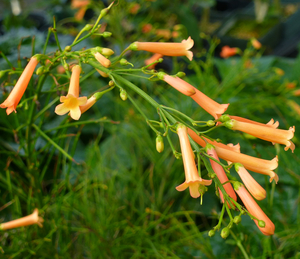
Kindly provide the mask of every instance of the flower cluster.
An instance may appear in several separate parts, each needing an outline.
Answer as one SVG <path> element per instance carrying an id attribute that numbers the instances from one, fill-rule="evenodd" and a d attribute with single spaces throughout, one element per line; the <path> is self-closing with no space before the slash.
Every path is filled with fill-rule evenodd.
<path id="1" fill-rule="evenodd" d="M 254 157 L 241 153 L 239 144 L 235 145 L 230 144 L 226 145 L 213 140 L 195 129 L 199 123 L 186 116 L 192 125 L 188 124 L 167 112 L 164 106 L 159 105 L 144 92 L 132 83 L 122 78 L 114 68 L 118 65 L 133 65 L 126 60 L 122 58 L 126 51 L 147 51 L 155 54 L 151 58 L 145 61 L 146 66 L 139 71 L 147 75 L 149 74 L 157 80 L 163 81 L 181 93 L 194 101 L 204 110 L 214 118 L 206 122 L 205 126 L 216 128 L 223 126 L 229 129 L 243 132 L 264 140 L 285 145 L 284 149 L 294 151 L 295 146 L 291 140 L 294 136 L 295 128 L 290 126 L 289 130 L 278 129 L 279 123 L 272 120 L 265 124 L 236 116 L 223 114 L 229 109 L 229 104 L 220 104 L 189 83 L 182 79 L 182 71 L 175 76 L 153 70 L 156 64 L 161 61 L 163 56 L 185 56 L 191 61 L 193 57 L 193 52 L 189 50 L 193 47 L 194 41 L 190 38 L 177 43 L 163 42 L 134 42 L 117 58 L 109 58 L 115 53 L 111 49 L 99 47 L 76 52 L 72 57 L 78 55 L 76 61 L 67 65 L 65 60 L 69 58 L 68 54 L 71 50 L 71 46 L 67 46 L 60 56 L 63 67 L 67 72 L 71 71 L 68 93 L 60 96 L 60 103 L 55 108 L 55 114 L 60 115 L 68 114 L 73 120 L 79 120 L 82 114 L 92 107 L 105 93 L 112 90 L 116 85 L 120 90 L 121 100 L 132 99 L 123 87 L 127 87 L 139 94 L 151 103 L 159 112 L 160 120 L 157 124 L 166 131 L 162 133 L 154 128 L 148 119 L 147 123 L 157 133 L 156 146 L 158 153 L 164 150 L 163 136 L 167 136 L 169 128 L 177 133 L 179 139 L 185 177 L 185 181 L 176 187 L 179 192 L 188 189 L 192 198 L 201 198 L 213 181 L 216 186 L 217 194 L 232 219 L 230 209 L 240 210 L 240 214 L 248 213 L 264 235 L 273 235 L 276 227 L 254 200 L 263 200 L 266 196 L 266 192 L 247 170 L 266 175 L 277 183 L 279 179 L 278 175 L 274 172 L 278 165 L 278 160 L 277 156 L 271 160 L 267 160 Z M 38 54 L 32 57 L 23 72 L 10 94 L 0 107 L 5 108 L 8 115 L 15 111 L 29 83 L 35 69 L 39 62 L 46 64 L 38 69 L 37 74 L 48 73 L 53 61 L 59 61 L 54 55 L 50 63 L 44 62 L 48 56 Z M 90 65 L 103 76 L 111 79 L 106 90 L 94 93 L 91 97 L 81 96 L 80 91 L 82 68 L 82 63 Z M 15 227 L 41 223 L 42 219 L 37 214 L 37 209 L 32 215 L 15 221 L 1 224 L 3 230 Z M 225 58 L 241 53 L 239 49 L 226 46 L 222 49 L 221 56 Z M 90 1 L 73 1 L 73 7 L 86 9 Z M 228 173 L 231 167 L 235 169 L 243 184 L 231 178 Z M 202 175 L 199 169 L 202 161 L 207 169 L 208 173 Z M 255 49 L 260 49 L 261 45 L 257 40 L 253 39 L 252 44 Z M 240 197 L 246 209 L 237 202 L 237 195 Z M 94 30 L 97 26 L 87 26 L 84 30 Z M 224 165 L 220 160 L 220 158 L 226 161 L 229 165 Z M 228 231 L 223 230 L 221 234 L 225 237 Z M 173 146 L 173 153 L 180 157 Z M 219 223 L 215 230 L 221 228 Z M 138 69 L 132 70 L 128 69 L 127 73 Z M 232 226 L 232 220 L 227 228 Z M 234 223 L 238 223 L 237 219 Z"/>

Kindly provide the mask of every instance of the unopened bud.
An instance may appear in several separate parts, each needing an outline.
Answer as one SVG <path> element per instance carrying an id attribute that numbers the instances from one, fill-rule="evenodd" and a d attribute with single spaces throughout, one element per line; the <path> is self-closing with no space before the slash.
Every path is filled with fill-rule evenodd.
<path id="1" fill-rule="evenodd" d="M 226 239 L 228 236 L 230 232 L 228 227 L 226 227 L 222 229 L 221 233 L 221 237 L 224 239 Z"/>
<path id="2" fill-rule="evenodd" d="M 65 49 L 65 51 L 70 52 L 72 49 L 72 47 L 70 46 L 66 46 Z"/>
<path id="3" fill-rule="evenodd" d="M 68 63 L 64 63 L 63 66 L 66 71 L 70 70 L 69 69 L 69 64 Z"/>
<path id="4" fill-rule="evenodd" d="M 235 216 L 233 220 L 234 223 L 237 224 L 241 222 L 241 216 Z"/>
<path id="5" fill-rule="evenodd" d="M 113 80 L 110 80 L 109 83 L 110 88 L 111 87 L 115 86 L 115 84 Z"/>
<path id="6" fill-rule="evenodd" d="M 215 122 L 212 120 L 208 120 L 207 122 L 207 126 L 211 127 L 215 126 Z"/>
<path id="7" fill-rule="evenodd" d="M 102 48 L 102 52 L 101 50 L 102 55 L 106 56 L 110 56 L 114 54 L 114 51 L 108 48 Z"/>
<path id="8" fill-rule="evenodd" d="M 109 37 L 113 34 L 110 32 L 105 31 L 105 32 L 102 33 L 102 36 L 105 38 Z"/>
<path id="9" fill-rule="evenodd" d="M 259 227 L 260 227 L 264 228 L 265 226 L 265 222 L 263 220 L 259 220 L 258 223 Z"/>
<path id="10" fill-rule="evenodd" d="M 215 235 L 215 231 L 214 230 L 210 230 L 208 233 L 208 236 L 211 237 Z"/>
<path id="11" fill-rule="evenodd" d="M 180 78 L 184 77 L 186 74 L 183 72 L 181 71 L 177 73 L 176 76 Z"/>
<path id="12" fill-rule="evenodd" d="M 127 93 L 123 88 L 120 93 L 120 96 L 123 101 L 126 101 L 128 96 L 127 97 Z"/>
<path id="13" fill-rule="evenodd" d="M 163 137 L 160 135 L 159 134 L 156 138 L 156 150 L 160 153 L 164 150 L 164 146 Z"/>
<path id="14" fill-rule="evenodd" d="M 157 76 L 160 80 L 164 80 L 164 76 L 167 74 L 163 72 L 159 72 L 158 74 L 157 72 Z"/>
<path id="15" fill-rule="evenodd" d="M 88 31 L 92 29 L 93 27 L 93 25 L 92 24 L 89 24 L 85 25 L 85 27 L 81 30 L 84 31 Z"/>
<path id="16" fill-rule="evenodd" d="M 45 68 L 46 67 L 42 66 L 40 67 L 36 70 L 36 74 L 39 75 L 43 74 L 45 72 Z"/>
<path id="17" fill-rule="evenodd" d="M 231 119 L 229 115 L 227 114 L 222 114 L 224 115 L 220 116 L 218 120 L 222 122 L 225 122 Z"/>
<path id="18" fill-rule="evenodd" d="M 122 58 L 120 61 L 120 65 L 122 65 L 123 66 L 128 64 L 128 61 L 126 59 Z"/>

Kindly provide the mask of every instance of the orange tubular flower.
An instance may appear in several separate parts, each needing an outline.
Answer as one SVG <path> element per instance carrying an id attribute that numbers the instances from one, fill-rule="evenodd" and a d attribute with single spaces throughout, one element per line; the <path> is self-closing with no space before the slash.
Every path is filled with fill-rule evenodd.
<path id="1" fill-rule="evenodd" d="M 230 197 L 236 201 L 237 199 L 237 197 L 232 187 L 231 183 L 228 182 L 229 180 L 222 166 L 216 162 L 210 159 L 210 161 L 212 168 L 216 174 L 221 183 L 222 184 L 226 182 L 223 186 L 226 192 Z M 213 145 L 209 144 L 207 144 L 206 147 L 206 151 L 208 155 L 212 157 L 218 161 L 220 161 L 218 157 L 215 149 Z M 224 199 L 223 194 L 219 188 L 220 197 L 222 201 L 222 203 L 224 203 Z M 231 205 L 232 207 L 236 207 L 235 206 L 232 202 L 228 203 L 230 202 L 227 203 L 230 209 Z"/>
<path id="2" fill-rule="evenodd" d="M 198 88 L 193 87 L 196 92 L 195 94 L 190 97 L 196 102 L 206 111 L 210 114 L 216 119 L 226 111 L 229 105 L 230 104 L 220 104 L 216 102 L 207 96 L 197 89 Z"/>
<path id="3" fill-rule="evenodd" d="M 236 55 L 240 50 L 237 48 L 230 48 L 229 46 L 226 46 L 222 47 L 222 49 L 220 55 L 222 58 L 226 58 Z"/>
<path id="4" fill-rule="evenodd" d="M 254 157 L 242 153 L 236 152 L 239 150 L 239 146 L 234 147 L 236 148 L 229 147 L 223 144 L 215 142 L 212 142 L 208 139 L 207 142 L 212 143 L 215 147 L 218 157 L 230 162 L 237 163 L 241 163 L 245 168 L 254 172 L 270 176 L 270 183 L 274 179 L 277 183 L 279 178 L 277 174 L 272 171 L 277 168 L 278 164 L 278 160 L 277 156 L 271 160 L 266 160 Z M 204 147 L 203 142 L 206 144 L 201 137 L 196 134 L 196 133 L 189 129 L 189 134 L 195 142 Z"/>
<path id="5" fill-rule="evenodd" d="M 194 159 L 194 155 L 188 138 L 187 129 L 184 125 L 180 124 L 177 128 L 177 133 L 179 137 L 184 167 L 185 173 L 185 178 L 186 178 L 185 182 L 180 185 L 176 187 L 176 190 L 181 191 L 183 191 L 189 187 L 190 195 L 194 198 L 198 198 L 200 195 L 199 189 L 199 185 L 210 185 L 212 182 L 212 180 L 207 180 L 203 179 L 199 176 L 197 168 Z"/>
<path id="6" fill-rule="evenodd" d="M 252 197 L 245 188 L 242 184 L 238 183 L 234 184 L 234 188 L 237 193 L 241 199 L 247 209 L 249 213 L 258 219 L 264 221 L 265 225 L 264 227 L 260 227 L 258 222 L 255 218 L 254 221 L 257 226 L 264 235 L 273 235 L 275 231 L 275 226 L 273 223 L 262 210 Z"/>
<path id="7" fill-rule="evenodd" d="M 231 118 L 229 119 L 233 119 L 237 121 L 250 123 L 263 126 L 274 128 L 276 129 L 279 125 L 279 123 L 277 120 L 275 123 L 273 119 L 272 119 L 267 123 L 265 124 L 254 121 L 241 117 L 229 115 L 227 115 Z"/>
<path id="8" fill-rule="evenodd" d="M 84 106 L 87 102 L 87 97 L 79 97 L 79 79 L 81 71 L 81 67 L 79 65 L 75 65 L 72 70 L 72 72 L 69 89 L 67 96 L 62 96 L 61 95 L 60 100 L 62 104 L 57 105 L 55 109 L 55 113 L 59 115 L 63 115 L 69 112 L 70 112 L 70 116 L 75 120 L 77 120 L 80 118 L 81 114 L 80 106 Z"/>
<path id="9" fill-rule="evenodd" d="M 265 197 L 266 199 L 266 192 L 260 184 L 258 183 L 257 182 L 241 164 L 235 164 L 235 168 L 241 179 L 245 185 L 248 190 L 256 200 L 263 200 Z"/>
<path id="10" fill-rule="evenodd" d="M 90 0 L 72 0 L 71 7 L 74 9 L 83 7 L 87 6 L 90 2 Z"/>
<path id="11" fill-rule="evenodd" d="M 132 44 L 128 47 L 132 50 L 142 50 L 154 53 L 158 53 L 163 55 L 166 56 L 185 56 L 191 61 L 193 58 L 193 53 L 188 49 L 190 49 L 194 46 L 194 41 L 193 41 L 190 36 L 187 40 L 184 40 L 180 43 L 173 43 L 153 42 L 136 42 Z"/>
<path id="12" fill-rule="evenodd" d="M 208 142 L 216 147 L 221 147 L 221 148 L 230 150 L 236 152 L 240 153 L 240 146 L 239 144 L 235 145 L 230 144 L 226 145 L 225 144 L 214 141 L 211 141 L 211 140 L 204 137 L 201 137 L 197 135 L 194 131 L 189 128 L 188 129 L 188 133 L 192 138 L 193 140 L 197 142 L 200 146 L 205 147 Z"/>
<path id="13" fill-rule="evenodd" d="M 159 59 L 163 57 L 163 55 L 161 54 L 155 53 L 157 54 L 155 54 L 149 58 L 150 59 L 145 60 L 145 65 L 147 66 L 154 62 L 159 60 Z M 156 63 L 152 65 L 148 67 L 146 68 L 148 69 L 154 69 L 157 63 Z"/>
<path id="14" fill-rule="evenodd" d="M 35 209 L 32 214 L 21 218 L 4 223 L 0 224 L 0 230 L 6 230 L 21 227 L 30 225 L 37 224 L 40 226 L 38 227 L 42 227 L 42 223 L 44 222 L 43 218 L 39 217 L 38 214 L 38 209 Z"/>
<path id="15" fill-rule="evenodd" d="M 15 86 L 8 97 L 7 98 L 0 106 L 2 108 L 7 108 L 6 111 L 7 115 L 8 115 L 14 111 L 16 114 L 16 110 L 17 106 L 21 99 L 26 89 L 34 71 L 39 61 L 34 55 L 30 60 L 17 82 Z"/>
<path id="16" fill-rule="evenodd" d="M 78 108 L 80 108 L 81 114 L 88 110 L 89 109 L 102 97 L 103 93 L 99 92 L 97 93 L 96 93 L 87 100 L 86 104 L 83 105 Z"/>
<path id="17" fill-rule="evenodd" d="M 97 51 L 94 55 L 98 62 L 103 66 L 107 68 L 110 67 L 111 63 L 111 61 L 103 56 L 103 55 L 98 52 Z"/>
<path id="18" fill-rule="evenodd" d="M 249 134 L 261 139 L 272 142 L 273 144 L 276 143 L 282 144 L 286 145 L 285 150 L 291 149 L 293 153 L 295 146 L 290 140 L 294 137 L 295 127 L 295 126 L 289 128 L 289 130 L 284 130 L 267 127 L 250 123 L 237 121 L 235 120 L 231 120 L 224 123 L 224 125 L 230 129 L 234 130 L 238 130 Z"/>
<path id="19" fill-rule="evenodd" d="M 178 91 L 185 95 L 190 96 L 191 96 L 195 94 L 195 90 L 193 86 L 189 84 L 180 78 L 178 77 L 173 77 L 168 75 L 163 72 L 161 72 L 157 74 L 157 75 L 159 79 L 163 80 L 174 88 Z"/>

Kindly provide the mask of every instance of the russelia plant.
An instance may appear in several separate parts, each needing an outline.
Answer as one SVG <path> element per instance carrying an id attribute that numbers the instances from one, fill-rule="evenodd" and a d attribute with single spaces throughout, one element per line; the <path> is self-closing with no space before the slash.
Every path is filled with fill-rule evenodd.
<path id="1" fill-rule="evenodd" d="M 295 146 L 291 141 L 294 135 L 295 129 L 294 125 L 289 130 L 277 129 L 279 123 L 272 120 L 265 124 L 234 115 L 224 114 L 231 104 L 220 104 L 183 79 L 185 73 L 179 72 L 175 75 L 170 75 L 154 69 L 156 64 L 163 61 L 163 56 L 186 56 L 191 62 L 193 58 L 192 48 L 195 41 L 190 37 L 178 43 L 158 42 L 135 42 L 129 45 L 121 54 L 113 57 L 115 51 L 98 45 L 93 48 L 76 50 L 76 45 L 91 36 L 111 37 L 111 32 L 98 32 L 101 20 L 112 7 L 113 3 L 108 7 L 102 10 L 95 24 L 88 24 L 78 33 L 72 44 L 61 48 L 55 25 L 49 30 L 43 53 L 33 55 L 21 75 L 10 94 L 0 105 L 1 108 L 6 108 L 7 116 L 24 107 L 17 107 L 20 102 L 22 106 L 29 107 L 29 119 L 13 130 L 17 140 L 19 134 L 25 134 L 26 138 L 20 149 L 26 153 L 28 161 L 20 163 L 20 167 L 30 172 L 37 171 L 38 165 L 33 163 L 37 155 L 36 149 L 37 141 L 42 137 L 47 143 L 42 161 L 46 164 L 39 173 L 35 173 L 34 177 L 42 180 L 55 150 L 71 162 L 75 162 L 72 149 L 69 153 L 68 148 L 62 148 L 59 141 L 60 136 L 51 137 L 51 132 L 65 127 L 80 125 L 81 115 L 89 109 L 106 93 L 118 87 L 122 101 L 129 100 L 142 116 L 147 124 L 157 136 L 156 141 L 156 150 L 161 153 L 164 149 L 164 139 L 168 141 L 175 157 L 183 160 L 183 169 L 185 173 L 185 182 L 175 187 L 179 192 L 188 189 L 192 198 L 200 198 L 202 203 L 205 192 L 214 184 L 216 192 L 223 204 L 218 223 L 208 234 L 212 236 L 219 230 L 224 222 L 224 216 L 225 210 L 229 217 L 229 222 L 226 227 L 222 229 L 221 236 L 226 239 L 234 223 L 238 224 L 241 220 L 241 215 L 246 214 L 250 216 L 264 235 L 272 235 L 276 231 L 273 223 L 254 200 L 263 200 L 266 196 L 266 192 L 255 180 L 247 170 L 270 176 L 270 181 L 278 182 L 279 178 L 274 171 L 278 165 L 278 160 L 277 156 L 271 160 L 254 157 L 241 153 L 239 144 L 235 145 L 222 143 L 206 134 L 218 128 L 223 127 L 244 132 L 267 141 L 286 145 L 285 150 L 294 150 Z M 138 86 L 130 81 L 127 77 L 141 78 L 150 81 L 163 81 L 194 101 L 203 109 L 213 117 L 210 121 L 199 121 L 192 118 L 187 114 L 159 103 Z M 109 81 L 105 90 L 100 90 L 87 96 L 81 96 L 80 87 L 84 86 L 85 79 L 97 72 Z M 153 59 L 147 60 L 145 66 L 138 68 L 125 59 L 126 54 L 130 52 L 135 56 L 136 51 L 146 51 L 154 53 Z M 49 130 L 43 129 L 43 123 L 49 115 L 49 110 L 54 106 L 56 115 L 65 116 L 61 124 Z M 138 95 L 151 105 L 157 112 L 159 119 L 155 120 L 148 118 L 143 110 L 134 99 L 134 95 Z M 23 96 L 29 84 L 38 63 L 42 65 L 35 71 L 39 78 L 33 82 L 34 90 L 27 100 Z M 46 53 L 48 43 L 51 33 L 54 35 L 58 49 L 55 53 Z M 240 50 L 227 47 L 222 51 L 221 57 L 227 58 L 236 54 L 242 54 Z M 67 79 L 68 83 L 61 86 L 53 71 L 59 67 L 63 67 L 64 73 L 59 76 Z M 178 135 L 181 151 L 177 151 L 170 137 L 173 133 Z M 55 83 L 50 90 L 44 88 L 47 77 L 52 77 Z M 244 184 L 232 179 L 230 174 L 233 167 L 236 171 Z M 24 223 L 23 226 L 42 222 L 34 210 L 35 219 Z M 39 99 L 46 97 L 47 103 L 41 110 L 37 111 Z M 11 68 L 1 73 L 13 74 L 15 70 L 11 63 L 7 60 Z M 92 68 L 91 72 L 81 77 L 88 65 Z M 108 121 L 104 118 L 84 123 L 96 123 L 100 121 Z M 254 40 L 254 49 L 259 49 L 259 44 Z M 242 199 L 243 205 L 237 201 L 237 195 Z M 11 224 L 10 228 L 21 226 L 21 224 Z M 57 88 L 66 92 L 57 94 Z M 42 198 L 37 207 L 43 207 Z M 226 160 L 228 165 L 221 162 L 219 158 Z M 2 230 L 9 229 L 1 225 Z M 205 167 L 206 171 L 201 170 L 201 166 Z M 18 114 L 14 115 L 17 121 Z"/>

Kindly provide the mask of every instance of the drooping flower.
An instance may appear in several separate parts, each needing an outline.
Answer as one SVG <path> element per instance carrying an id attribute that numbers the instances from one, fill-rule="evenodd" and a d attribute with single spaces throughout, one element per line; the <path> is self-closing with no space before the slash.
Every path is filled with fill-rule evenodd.
<path id="1" fill-rule="evenodd" d="M 224 123 L 224 125 L 230 129 L 234 130 L 238 130 L 249 134 L 261 139 L 272 142 L 273 144 L 276 143 L 282 144 L 286 145 L 285 150 L 291 149 L 293 153 L 295 146 L 290 140 L 294 137 L 295 127 L 295 126 L 289 128 L 289 130 L 285 130 L 268 127 L 263 126 L 251 123 L 243 122 L 235 120 L 231 120 Z"/>
<path id="2" fill-rule="evenodd" d="M 230 48 L 229 46 L 226 46 L 222 47 L 222 49 L 220 55 L 223 58 L 228 58 L 237 54 L 237 52 L 238 54 L 240 50 L 237 48 Z"/>
<path id="3" fill-rule="evenodd" d="M 207 180 L 203 179 L 199 176 L 197 168 L 194 159 L 194 155 L 188 138 L 187 129 L 184 125 L 180 124 L 177 128 L 177 133 L 180 141 L 180 145 L 181 149 L 185 173 L 185 182 L 175 188 L 179 191 L 183 191 L 189 187 L 190 194 L 193 198 L 197 198 L 201 195 L 199 191 L 199 185 L 210 185 L 212 182 L 212 180 Z"/>
<path id="4" fill-rule="evenodd" d="M 81 114 L 80 106 L 86 105 L 87 101 L 87 97 L 79 97 L 79 79 L 81 71 L 81 67 L 79 65 L 75 65 L 72 70 L 72 76 L 71 74 L 70 84 L 67 96 L 61 96 L 59 101 L 63 103 L 58 105 L 57 105 L 55 109 L 55 113 L 59 115 L 63 115 L 69 112 L 70 112 L 70 116 L 75 120 L 77 120 L 80 118 Z"/>
<path id="5" fill-rule="evenodd" d="M 147 67 L 147 69 L 154 69 L 157 63 L 153 64 L 150 66 L 147 65 L 149 65 L 154 62 L 158 60 L 164 56 L 161 54 L 156 53 L 156 54 L 153 55 L 144 62 Z"/>
<path id="6" fill-rule="evenodd" d="M 103 55 L 98 52 L 97 51 L 94 55 L 98 62 L 103 66 L 107 68 L 110 67 L 111 63 L 111 61 L 103 56 Z"/>
<path id="7" fill-rule="evenodd" d="M 238 183 L 234 183 L 234 188 L 237 193 L 241 199 L 248 211 L 251 215 L 258 219 L 259 220 L 253 219 L 257 226 L 264 235 L 273 235 L 275 231 L 275 226 L 273 223 L 267 216 L 255 201 L 249 193 L 242 184 Z M 258 221 L 264 221 L 265 225 L 264 227 L 261 227 Z"/>
<path id="8" fill-rule="evenodd" d="M 134 50 L 142 50 L 154 53 L 158 53 L 163 55 L 166 56 L 185 56 L 191 61 L 193 58 L 193 54 L 189 49 L 193 48 L 194 42 L 190 37 L 186 40 L 184 40 L 180 43 L 174 43 L 154 42 L 135 42 L 130 45 L 129 49 Z"/>
<path id="9" fill-rule="evenodd" d="M 160 79 L 164 81 L 170 85 L 178 91 L 185 95 L 190 96 L 194 95 L 196 92 L 193 86 L 189 84 L 180 78 L 176 76 L 177 77 L 173 77 L 164 73 L 165 72 L 159 72 L 157 75 L 159 79 Z"/>
<path id="10" fill-rule="evenodd" d="M 205 147 L 208 142 L 216 147 L 220 147 L 224 149 L 226 149 L 237 152 L 240 152 L 240 146 L 239 144 L 235 145 L 229 145 L 231 144 L 226 145 L 222 143 L 220 143 L 216 141 L 212 141 L 209 139 L 202 136 L 203 137 L 198 136 L 194 131 L 189 128 L 188 129 L 188 133 L 192 138 L 193 140 L 197 142 L 200 146 Z"/>
<path id="11" fill-rule="evenodd" d="M 237 163 L 236 165 L 235 163 L 235 168 L 241 179 L 244 184 L 253 197 L 257 200 L 263 200 L 265 197 L 266 199 L 266 192 L 262 186 L 258 183 L 257 182 L 245 168 L 242 164 Z"/>
<path id="12" fill-rule="evenodd" d="M 40 226 L 38 227 L 42 227 L 42 223 L 44 222 L 43 218 L 39 217 L 38 214 L 38 208 L 34 209 L 33 213 L 27 216 L 14 220 L 0 224 L 0 230 L 6 230 L 21 227 L 36 224 Z"/>
<path id="13" fill-rule="evenodd" d="M 230 104 L 220 104 L 210 98 L 197 89 L 198 88 L 193 87 L 196 93 L 190 97 L 196 102 L 206 111 L 210 114 L 216 119 L 226 111 L 229 105 Z"/>
<path id="14" fill-rule="evenodd" d="M 234 191 L 230 182 L 228 182 L 229 180 L 222 166 L 216 162 L 214 160 L 210 159 L 210 162 L 213 170 L 220 181 L 221 183 L 222 184 L 226 182 L 223 186 L 226 192 L 230 197 L 236 201 L 237 199 L 237 197 Z M 218 157 L 215 149 L 213 145 L 209 144 L 207 144 L 205 149 L 208 155 L 212 157 L 218 161 L 220 161 Z M 219 188 L 219 191 L 220 197 L 223 203 L 224 203 L 224 199 L 223 194 Z M 231 207 L 235 207 L 235 205 L 231 202 L 226 203 L 228 204 L 229 208 Z"/>
<path id="15" fill-rule="evenodd" d="M 278 121 L 274 122 L 274 120 L 272 119 L 267 123 L 265 124 L 261 123 L 251 120 L 241 117 L 237 116 L 228 115 L 230 119 L 233 119 L 237 121 L 250 123 L 263 126 L 274 128 L 276 129 L 279 125 L 279 122 Z"/>
<path id="16" fill-rule="evenodd" d="M 17 106 L 21 99 L 26 89 L 34 71 L 39 61 L 37 57 L 33 56 L 30 60 L 17 82 L 15 86 L 5 101 L 1 104 L 0 105 L 1 108 L 7 108 L 6 111 L 7 115 L 8 115 L 14 111 L 16 114 L 16 110 Z"/>
<path id="17" fill-rule="evenodd" d="M 266 160 L 250 156 L 239 152 L 239 145 L 232 147 L 227 146 L 221 143 L 213 142 L 207 139 L 204 139 L 209 143 L 213 144 L 217 153 L 218 157 L 230 162 L 237 163 L 241 163 L 245 168 L 254 172 L 270 176 L 270 183 L 274 179 L 277 184 L 278 179 L 278 175 L 272 171 L 278 167 L 278 160 L 277 156 L 271 160 Z M 189 134 L 195 142 L 204 147 L 205 147 L 206 143 L 204 140 L 193 131 L 189 129 L 188 132 Z"/>
<path id="18" fill-rule="evenodd" d="M 96 93 L 87 100 L 86 104 L 83 105 L 79 107 L 81 112 L 81 114 L 82 114 L 92 107 L 102 96 L 104 94 L 100 92 L 98 92 Z"/>

